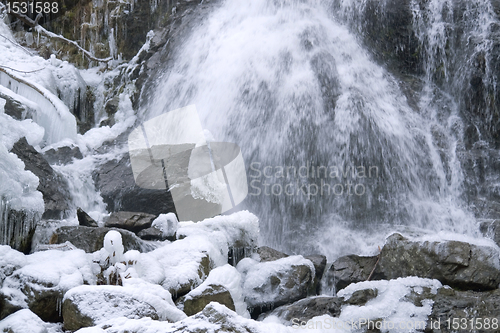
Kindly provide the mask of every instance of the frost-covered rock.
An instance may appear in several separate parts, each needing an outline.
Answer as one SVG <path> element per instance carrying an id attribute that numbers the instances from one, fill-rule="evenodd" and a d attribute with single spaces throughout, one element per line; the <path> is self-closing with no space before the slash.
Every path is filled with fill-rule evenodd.
<path id="1" fill-rule="evenodd" d="M 91 257 L 81 250 L 63 251 L 50 250 L 21 257 L 14 254 L 2 247 L 2 252 L 6 252 L 4 257 L 0 257 L 1 267 L 10 267 L 7 272 L 0 292 L 3 296 L 5 306 L 9 309 L 13 310 L 21 308 L 28 308 L 45 321 L 56 322 L 62 320 L 61 313 L 61 302 L 66 291 L 76 286 L 84 284 L 94 284 L 96 279 L 92 269 Z"/>
<path id="2" fill-rule="evenodd" d="M 155 215 L 137 212 L 131 212 L 121 211 L 112 213 L 105 225 L 107 227 L 113 228 L 112 227 L 124 229 L 137 233 L 142 230 L 151 227 L 153 221 L 156 217 Z"/>
<path id="3" fill-rule="evenodd" d="M 103 227 L 66 226 L 55 229 L 50 241 L 51 244 L 61 244 L 68 241 L 78 248 L 90 253 L 100 250 L 103 246 L 105 235 L 112 229 Z M 113 229 L 121 234 L 124 248 L 124 251 L 132 250 L 136 250 L 144 252 L 152 250 L 154 246 L 145 242 L 139 238 L 132 232 L 122 229 Z"/>
<path id="4" fill-rule="evenodd" d="M 392 279 L 400 277 L 414 276 L 437 279 L 443 283 L 459 289 L 478 290 L 489 290 L 498 288 L 500 281 L 500 270 L 499 253 L 496 248 L 478 245 L 457 241 L 412 241 L 397 233 L 389 236 L 380 255 L 380 260 L 374 273 L 374 279 Z"/>
<path id="5" fill-rule="evenodd" d="M 157 320 L 168 321 L 173 322 L 184 319 L 186 316 L 183 312 L 177 309 L 172 301 L 170 293 L 159 286 L 141 283 L 124 286 L 82 286 L 71 289 L 64 295 L 63 308 L 64 327 L 68 330 L 76 330 L 82 327 L 87 327 L 96 325 L 106 320 L 119 317 L 125 317 L 131 319 L 138 319 L 148 317 Z"/>
<path id="6" fill-rule="evenodd" d="M 170 324 L 153 320 L 149 318 L 144 318 L 136 320 L 132 319 L 120 318 L 115 319 L 104 322 L 96 327 L 78 330 L 76 333 L 178 333 L 216 333 L 220 332 L 243 333 L 262 333 L 266 332 L 281 333 L 291 333 L 295 331 L 294 329 L 285 327 L 279 324 L 273 323 L 260 323 L 240 316 L 223 305 L 213 302 L 204 308 L 202 312 L 175 323 Z"/>
<path id="7" fill-rule="evenodd" d="M 69 216 L 72 208 L 72 200 L 67 181 L 50 166 L 43 156 L 32 147 L 24 137 L 14 144 L 11 152 L 17 155 L 25 164 L 25 169 L 32 172 L 39 179 L 39 183 L 37 189 L 42 193 L 45 206 L 45 210 L 42 217 L 45 219 L 61 219 Z"/>
<path id="8" fill-rule="evenodd" d="M 178 219 L 174 213 L 169 213 L 165 214 L 161 214 L 152 222 L 152 227 L 157 229 L 161 231 L 163 238 L 168 239 L 174 239 L 178 228 Z"/>
<path id="9" fill-rule="evenodd" d="M 198 286 L 205 280 L 209 273 L 211 268 L 217 263 L 221 264 L 222 258 L 219 250 L 204 237 L 191 237 L 168 244 L 148 253 L 142 253 L 138 258 L 135 267 L 137 276 L 151 283 L 162 285 L 165 289 L 170 291 L 175 298 L 182 296 Z"/>
<path id="10" fill-rule="evenodd" d="M 187 222 L 181 222 L 177 231 L 177 238 L 181 239 L 188 236 L 199 235 L 204 235 L 208 237 L 222 250 L 228 254 L 231 252 L 233 256 L 231 264 L 235 265 L 244 257 L 248 256 L 256 250 L 259 232 L 258 218 L 253 214 L 247 211 L 241 211 L 225 216 L 217 216 L 213 218 L 209 218 L 197 223 Z M 239 252 L 240 256 L 234 256 Z"/>
<path id="11" fill-rule="evenodd" d="M 251 311 L 253 316 L 259 315 L 263 311 L 269 310 L 281 305 L 294 302 L 300 299 L 307 297 L 309 290 L 314 286 L 314 280 L 315 270 L 312 262 L 301 256 L 291 256 L 274 261 L 259 263 L 249 258 L 243 259 L 238 265 L 238 270 L 243 274 L 243 290 L 247 304 L 254 311 Z"/>
<path id="12" fill-rule="evenodd" d="M 17 333 L 24 333 L 28 332 L 33 333 L 48 333 L 47 326 L 38 316 L 31 311 L 27 309 L 23 309 L 16 312 L 10 315 L 1 321 L 0 322 L 0 332 Z"/>
<path id="13" fill-rule="evenodd" d="M 235 311 L 234 303 L 230 293 L 224 286 L 215 284 L 210 284 L 199 290 L 200 286 L 192 291 L 200 290 L 198 294 L 194 295 L 188 294 L 180 298 L 177 303 L 180 309 L 189 316 L 193 315 L 201 311 L 211 302 L 216 302 L 223 305 L 232 310 Z"/>
<path id="14" fill-rule="evenodd" d="M 43 135 L 43 129 L 30 120 L 17 121 L 2 112 L 4 105 L 0 105 L 0 219 L 0 244 L 6 244 L 25 253 L 29 252 L 32 235 L 37 223 L 44 211 L 44 202 L 42 194 L 37 189 L 39 182 L 38 178 L 31 172 L 25 170 L 25 165 L 16 155 L 9 152 L 17 141 L 25 135 L 30 143 L 35 145 L 41 142 Z"/>
<path id="15" fill-rule="evenodd" d="M 215 301 L 226 306 L 232 310 L 236 311 L 240 315 L 249 319 L 250 316 L 248 312 L 246 303 L 244 301 L 243 291 L 241 287 L 241 276 L 237 269 L 227 263 L 226 265 L 212 269 L 205 281 L 199 286 L 180 299 L 178 303 L 182 309 L 183 306 L 185 313 L 189 315 L 199 312 L 211 301 Z"/>

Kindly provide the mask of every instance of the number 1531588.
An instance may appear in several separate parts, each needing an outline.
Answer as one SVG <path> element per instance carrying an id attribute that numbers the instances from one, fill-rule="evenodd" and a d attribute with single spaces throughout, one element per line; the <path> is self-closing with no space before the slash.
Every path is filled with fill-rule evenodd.
<path id="1" fill-rule="evenodd" d="M 51 14 L 49 13 L 55 14 L 59 12 L 59 2 L 41 1 L 34 1 L 30 2 L 30 1 L 19 2 L 13 1 L 15 2 L 9 2 L 5 3 L 7 14 Z"/>

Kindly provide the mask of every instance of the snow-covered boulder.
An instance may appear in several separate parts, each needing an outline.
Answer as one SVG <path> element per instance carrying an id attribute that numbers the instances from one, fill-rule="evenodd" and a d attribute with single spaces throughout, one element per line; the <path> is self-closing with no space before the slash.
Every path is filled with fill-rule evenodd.
<path id="1" fill-rule="evenodd" d="M 195 315 L 187 318 L 175 323 L 170 324 L 153 320 L 149 318 L 136 319 L 118 318 L 106 321 L 95 327 L 87 328 L 79 330 L 75 333 L 172 333 L 216 333 L 220 332 L 243 333 L 261 333 L 265 332 L 280 333 L 291 333 L 295 331 L 294 329 L 285 327 L 279 324 L 273 323 L 262 323 L 245 318 L 238 315 L 226 307 L 216 302 L 212 302 L 205 307 L 202 311 Z"/>
<path id="2" fill-rule="evenodd" d="M 248 312 L 246 303 L 244 301 L 243 291 L 241 287 L 241 276 L 237 269 L 227 263 L 226 265 L 211 270 L 205 281 L 199 286 L 178 300 L 177 304 L 186 314 L 191 315 L 201 311 L 210 302 L 215 301 L 226 306 L 230 309 L 235 311 L 240 315 L 249 319 L 250 316 Z"/>
<path id="3" fill-rule="evenodd" d="M 233 300 L 230 293 L 224 286 L 216 284 L 209 284 L 202 289 L 199 287 L 192 291 L 199 289 L 199 293 L 192 295 L 189 293 L 178 300 L 177 304 L 180 309 L 189 316 L 193 315 L 201 311 L 211 302 L 216 302 L 225 306 L 230 309 L 234 311 L 235 309 Z"/>
<path id="4" fill-rule="evenodd" d="M 6 257 L 0 256 L 0 267 L 11 267 L 4 271 L 5 277 L 0 291 L 4 304 L 4 309 L 16 310 L 20 308 L 28 308 L 44 321 L 55 322 L 61 321 L 61 302 L 66 291 L 76 286 L 84 284 L 93 284 L 97 281 L 92 269 L 92 262 L 91 257 L 81 250 L 63 251 L 49 250 L 20 257 L 16 252 L 7 247 L 2 247 L 1 251 Z"/>
<path id="5" fill-rule="evenodd" d="M 258 241 L 259 229 L 258 218 L 253 214 L 247 211 L 241 211 L 225 216 L 217 216 L 213 218 L 209 218 L 196 223 L 190 222 L 180 222 L 177 232 L 177 238 L 181 239 L 188 236 L 203 235 L 211 239 L 225 253 L 227 253 L 228 259 L 231 264 L 235 265 L 244 257 L 250 256 L 256 250 Z"/>
<path id="6" fill-rule="evenodd" d="M 242 260 L 237 267 L 240 272 L 243 276 L 243 290 L 247 304 L 254 311 L 251 311 L 253 316 L 259 315 L 263 311 L 270 310 L 276 307 L 284 304 L 291 303 L 308 296 L 308 293 L 314 285 L 315 270 L 312 262 L 301 256 L 291 256 L 273 261 L 260 263 L 248 258 Z"/>
<path id="7" fill-rule="evenodd" d="M 138 319 L 148 317 L 157 320 L 174 322 L 183 319 L 187 316 L 181 311 L 176 308 L 172 300 L 170 293 L 159 286 L 140 282 L 138 283 L 130 283 L 124 286 L 82 286 L 71 289 L 64 295 L 63 308 L 64 328 L 68 330 L 76 330 L 83 327 L 87 327 L 96 325 L 102 322 L 113 318 L 124 317 L 131 319 Z"/>
<path id="8" fill-rule="evenodd" d="M 73 212 L 72 199 L 67 181 L 56 171 L 50 165 L 45 159 L 43 155 L 38 152 L 33 146 L 29 144 L 24 136 L 12 146 L 11 152 L 17 155 L 25 164 L 25 170 L 31 171 L 39 180 L 39 184 L 37 188 L 43 195 L 45 209 L 42 218 L 47 219 L 60 219 L 68 217 Z"/>
<path id="9" fill-rule="evenodd" d="M 48 325 L 41 320 L 38 316 L 31 311 L 27 309 L 23 309 L 16 312 L 10 315 L 1 321 L 0 322 L 0 332 L 17 333 L 24 333 L 28 332 L 33 333 L 48 333 L 47 327 Z"/>

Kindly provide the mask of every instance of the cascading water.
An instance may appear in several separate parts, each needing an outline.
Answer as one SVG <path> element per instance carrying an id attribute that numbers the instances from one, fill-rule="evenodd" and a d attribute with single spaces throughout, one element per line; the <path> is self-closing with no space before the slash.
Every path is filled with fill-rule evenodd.
<path id="1" fill-rule="evenodd" d="M 144 114 L 147 119 L 189 104 L 196 104 L 203 124 L 217 140 L 237 143 L 242 149 L 248 172 L 249 194 L 242 208 L 247 208 L 260 216 L 263 242 L 289 252 L 320 251 L 331 258 L 346 253 L 373 252 L 383 241 L 385 234 L 395 228 L 441 230 L 473 234 L 475 229 L 471 215 L 461 209 L 462 171 L 456 157 L 457 129 L 462 125 L 453 97 L 444 91 L 439 102 L 432 89 L 430 77 L 419 104 L 419 113 L 412 109 L 393 76 L 374 61 L 345 23 L 331 12 L 331 7 L 319 1 L 284 0 L 280 1 L 256 0 L 252 1 L 225 1 L 215 5 L 211 13 L 197 25 L 176 52 L 157 81 L 156 91 Z M 428 53 L 428 66 L 435 57 Z"/>

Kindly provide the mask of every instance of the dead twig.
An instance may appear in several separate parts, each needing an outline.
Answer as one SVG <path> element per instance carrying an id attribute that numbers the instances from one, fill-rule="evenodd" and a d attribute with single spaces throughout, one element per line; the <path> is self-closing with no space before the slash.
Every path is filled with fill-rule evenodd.
<path id="1" fill-rule="evenodd" d="M 371 272 L 366 281 L 370 281 L 371 278 L 376 268 L 381 256 L 381 249 L 379 245 L 378 250 L 379 248 L 379 253 L 377 257 L 377 260 Z"/>

